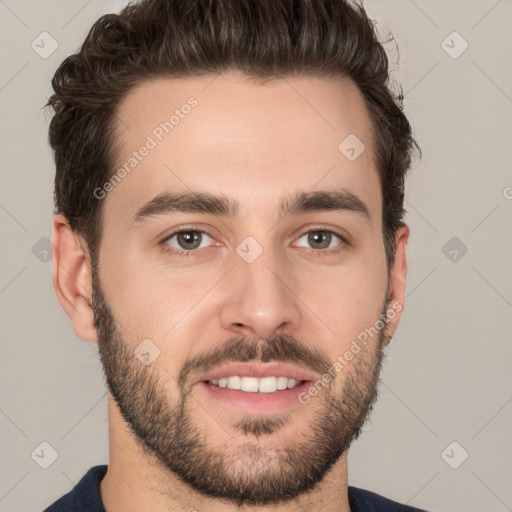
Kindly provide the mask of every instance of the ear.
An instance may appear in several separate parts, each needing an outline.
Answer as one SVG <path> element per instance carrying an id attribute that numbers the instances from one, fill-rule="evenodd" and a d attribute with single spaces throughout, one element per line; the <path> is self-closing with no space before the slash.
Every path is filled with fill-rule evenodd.
<path id="1" fill-rule="evenodd" d="M 60 304 L 71 320 L 75 334 L 84 341 L 93 342 L 98 342 L 96 330 L 94 326 L 94 319 L 92 307 L 92 281 L 89 257 L 83 238 L 72 230 L 67 219 L 60 214 L 55 217 L 53 224 L 53 245 L 52 249 L 53 285 Z"/>
<path id="2" fill-rule="evenodd" d="M 388 288 L 388 295 L 390 302 L 387 311 L 388 324 L 386 329 L 385 344 L 388 344 L 398 328 L 404 306 L 405 299 L 407 268 L 407 253 L 406 249 L 410 233 L 409 227 L 404 222 L 397 230 L 395 236 L 394 259 L 390 268 L 390 272 Z"/>

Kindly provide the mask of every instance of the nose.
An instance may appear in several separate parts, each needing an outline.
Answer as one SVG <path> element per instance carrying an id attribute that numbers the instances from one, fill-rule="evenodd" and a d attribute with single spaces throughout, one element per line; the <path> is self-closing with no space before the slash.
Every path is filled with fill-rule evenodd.
<path id="1" fill-rule="evenodd" d="M 285 262 L 278 266 L 276 260 L 267 256 L 264 252 L 255 262 L 248 263 L 240 259 L 231 273 L 230 292 L 222 308 L 221 315 L 221 322 L 224 329 L 255 339 L 266 339 L 278 333 L 292 332 L 298 329 L 300 323 L 301 313 L 299 306 L 300 300 L 294 292 L 290 272 L 286 272 Z"/>

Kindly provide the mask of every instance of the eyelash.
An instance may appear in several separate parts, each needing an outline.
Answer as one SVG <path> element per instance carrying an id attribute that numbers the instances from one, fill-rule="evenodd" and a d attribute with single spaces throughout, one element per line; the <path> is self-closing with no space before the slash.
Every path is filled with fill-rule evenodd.
<path id="1" fill-rule="evenodd" d="M 304 232 L 297 238 L 299 239 L 307 234 L 317 232 L 324 232 L 334 235 L 339 238 L 340 242 L 335 248 L 327 249 L 302 248 L 310 255 L 324 257 L 322 256 L 336 255 L 343 251 L 349 243 L 345 237 L 336 231 L 331 229 L 327 229 L 323 227 L 315 227 Z M 182 228 L 173 232 L 164 238 L 161 242 L 163 252 L 176 256 L 193 257 L 197 256 L 200 250 L 200 249 L 187 250 L 177 249 L 169 246 L 167 243 L 170 239 L 179 234 L 185 232 L 196 232 L 208 235 L 213 239 L 215 238 L 207 232 L 194 226 Z"/>

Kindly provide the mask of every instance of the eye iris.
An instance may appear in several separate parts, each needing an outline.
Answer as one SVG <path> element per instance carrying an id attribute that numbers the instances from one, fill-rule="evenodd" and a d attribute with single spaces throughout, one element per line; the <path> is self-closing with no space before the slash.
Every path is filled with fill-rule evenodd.
<path id="1" fill-rule="evenodd" d="M 325 248 L 329 247 L 331 241 L 332 235 L 325 231 L 314 231 L 309 234 L 308 238 L 308 242 L 314 247 L 316 243 L 321 245 L 314 248 Z"/>
<path id="2" fill-rule="evenodd" d="M 200 246 L 201 238 L 201 233 L 194 231 L 185 231 L 177 234 L 177 238 L 179 245 L 185 249 L 195 249 Z"/>

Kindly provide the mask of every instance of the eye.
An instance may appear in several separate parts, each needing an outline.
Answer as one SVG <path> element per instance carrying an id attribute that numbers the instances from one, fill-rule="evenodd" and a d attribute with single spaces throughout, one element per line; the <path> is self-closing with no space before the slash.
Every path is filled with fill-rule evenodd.
<path id="1" fill-rule="evenodd" d="M 188 229 L 184 229 L 171 234 L 164 242 L 168 245 L 179 251 L 181 250 L 188 251 L 192 251 L 206 247 L 213 241 L 213 238 L 204 231 Z"/>
<path id="2" fill-rule="evenodd" d="M 305 247 L 299 244 L 301 240 L 309 244 L 309 248 L 316 250 L 330 249 L 331 248 L 340 245 L 345 241 L 342 236 L 332 231 L 331 230 L 320 230 L 312 230 L 308 232 L 303 235 L 298 239 L 299 245 Z"/>
<path id="3" fill-rule="evenodd" d="M 215 242 L 214 238 L 204 231 L 198 229 L 188 228 L 184 228 L 170 234 L 161 242 L 163 250 L 179 256 L 192 256 L 197 255 L 199 250 L 211 246 Z M 343 250 L 348 243 L 343 236 L 331 230 L 325 229 L 313 229 L 303 234 L 294 245 L 305 248 L 309 252 L 316 255 L 332 255 Z"/>

